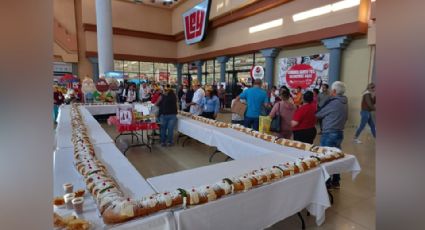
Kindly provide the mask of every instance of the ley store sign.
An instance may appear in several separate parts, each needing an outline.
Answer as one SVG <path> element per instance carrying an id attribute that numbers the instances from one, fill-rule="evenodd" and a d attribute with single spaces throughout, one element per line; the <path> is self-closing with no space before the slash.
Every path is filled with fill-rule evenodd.
<path id="1" fill-rule="evenodd" d="M 186 44 L 190 45 L 191 44 L 197 43 L 201 41 L 205 38 L 207 26 L 208 26 L 210 6 L 211 4 L 211 0 L 205 0 L 184 13 L 183 16 L 184 31 Z"/>

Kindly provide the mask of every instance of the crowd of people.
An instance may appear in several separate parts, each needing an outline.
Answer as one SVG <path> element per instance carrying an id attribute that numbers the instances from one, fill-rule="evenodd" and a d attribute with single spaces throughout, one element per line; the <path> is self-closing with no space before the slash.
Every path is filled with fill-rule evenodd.
<path id="1" fill-rule="evenodd" d="M 231 108 L 237 102 L 246 104 L 246 111 L 242 114 L 232 113 L 232 123 L 240 124 L 258 131 L 261 116 L 269 117 L 271 121 L 279 117 L 278 132 L 273 134 L 281 138 L 292 139 L 303 142 L 313 144 L 317 135 L 321 135 L 320 140 L 320 145 L 325 146 L 341 148 L 341 144 L 344 138 L 344 129 L 348 115 L 348 100 L 345 95 L 346 87 L 342 81 L 334 81 L 331 86 L 327 84 L 322 84 L 320 89 L 304 90 L 300 87 L 291 90 L 285 86 L 280 87 L 272 86 L 270 90 L 266 90 L 261 80 L 255 79 L 251 88 L 244 84 L 240 84 L 232 91 L 233 99 L 231 103 Z M 177 123 L 177 114 L 179 109 L 197 115 L 212 119 L 217 119 L 218 114 L 225 106 L 226 92 L 223 85 L 202 86 L 197 80 L 193 80 L 191 85 L 180 85 L 176 94 L 173 87 L 168 84 L 162 85 L 155 82 L 142 82 L 139 87 L 134 83 L 125 81 L 120 83 L 117 89 L 117 103 L 150 102 L 155 105 L 161 126 L 160 131 L 160 141 L 162 146 L 172 146 L 174 130 Z M 370 127 L 373 135 L 376 136 L 374 115 L 376 99 L 375 94 L 375 85 L 371 82 L 362 94 L 361 111 L 361 121 L 353 139 L 355 143 L 361 143 L 359 137 L 367 123 Z M 340 175 L 333 175 L 327 183 L 328 187 L 339 188 Z M 64 98 L 58 89 L 54 93 L 55 105 L 63 103 Z M 319 133 L 316 128 L 317 123 L 319 127 Z"/>

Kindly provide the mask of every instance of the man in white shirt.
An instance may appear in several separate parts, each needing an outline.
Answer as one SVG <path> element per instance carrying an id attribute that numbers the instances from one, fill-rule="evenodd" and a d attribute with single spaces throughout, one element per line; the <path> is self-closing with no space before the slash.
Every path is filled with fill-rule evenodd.
<path id="1" fill-rule="evenodd" d="M 143 82 L 141 86 L 140 85 L 139 94 L 139 98 L 141 102 L 145 102 L 150 100 L 150 91 L 151 91 L 149 87 L 147 86 L 146 82 Z"/>
<path id="2" fill-rule="evenodd" d="M 192 100 L 192 102 L 187 105 L 189 106 L 190 104 L 190 113 L 194 114 L 195 115 L 200 115 L 202 112 L 202 108 L 200 105 L 202 100 L 205 96 L 205 92 L 201 87 L 200 83 L 198 82 L 194 82 L 193 87 L 195 91 Z"/>

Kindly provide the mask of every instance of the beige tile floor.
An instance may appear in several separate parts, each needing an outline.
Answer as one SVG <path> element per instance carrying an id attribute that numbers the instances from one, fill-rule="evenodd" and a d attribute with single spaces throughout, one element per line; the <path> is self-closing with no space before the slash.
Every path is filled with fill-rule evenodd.
<path id="1" fill-rule="evenodd" d="M 342 174 L 341 189 L 332 192 L 334 196 L 334 204 L 326 212 L 326 221 L 322 226 L 318 227 L 314 221 L 314 217 L 307 217 L 305 210 L 303 213 L 307 229 L 334 230 L 375 229 L 375 147 L 375 141 L 371 135 L 368 127 L 364 130 L 360 138 L 364 142 L 361 144 L 353 144 L 352 137 L 355 131 L 354 127 L 345 130 L 345 139 L 342 146 L 345 152 L 354 154 L 357 158 L 362 168 L 361 172 L 358 176 L 355 181 L 351 181 L 351 174 Z M 131 148 L 127 153 L 128 159 L 145 178 L 151 177 L 212 164 L 223 162 L 227 157 L 221 153 L 216 154 L 211 164 L 208 161 L 209 156 L 215 149 L 192 140 L 184 147 L 181 146 L 181 142 L 172 147 L 162 147 L 157 144 L 154 145 L 150 153 L 146 147 L 141 147 Z M 292 216 L 275 224 L 268 229 L 272 230 L 285 229 L 301 229 L 299 218 L 296 216 Z M 128 137 L 124 137 L 117 142 L 117 146 L 123 151 L 131 139 Z M 102 123 L 103 128 L 114 138 L 117 134 L 114 128 L 106 124 Z M 230 117 L 229 114 L 220 114 L 218 120 L 229 121 Z M 320 136 L 317 136 L 316 143 L 318 143 Z"/>

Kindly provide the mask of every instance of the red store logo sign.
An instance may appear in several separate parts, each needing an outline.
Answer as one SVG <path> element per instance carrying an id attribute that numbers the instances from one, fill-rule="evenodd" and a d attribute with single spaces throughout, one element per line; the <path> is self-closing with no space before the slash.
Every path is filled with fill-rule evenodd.
<path id="1" fill-rule="evenodd" d="M 183 19 L 185 39 L 188 45 L 196 43 L 201 41 L 204 39 L 206 32 L 206 28 L 208 23 L 210 4 L 210 0 L 205 0 L 183 14 Z"/>

